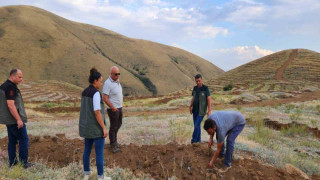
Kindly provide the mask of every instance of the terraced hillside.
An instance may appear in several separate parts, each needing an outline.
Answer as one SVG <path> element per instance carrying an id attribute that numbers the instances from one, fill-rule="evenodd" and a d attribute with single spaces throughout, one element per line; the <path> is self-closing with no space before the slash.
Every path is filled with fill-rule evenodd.
<path id="1" fill-rule="evenodd" d="M 107 78 L 111 66 L 116 65 L 120 67 L 121 77 L 121 82 L 123 86 L 125 95 L 157 95 L 165 94 L 188 87 L 194 84 L 193 76 L 199 73 L 203 74 L 204 78 L 208 80 L 224 72 L 211 63 L 195 55 L 181 49 L 153 42 L 142 40 L 129 38 L 106 29 L 82 23 L 73 22 L 41 9 L 35 7 L 25 6 L 7 6 L 0 8 L 0 80 L 6 78 L 10 70 L 14 67 L 18 67 L 22 69 L 25 79 L 33 81 L 38 80 L 59 80 L 83 87 L 87 86 L 87 80 L 90 68 L 93 66 L 97 67 L 99 71 L 103 72 L 104 78 Z"/>
<path id="2" fill-rule="evenodd" d="M 216 78 L 212 79 L 209 83 L 210 87 L 214 89 L 220 89 L 229 84 L 233 84 L 236 90 L 237 89 L 256 91 L 299 91 L 307 87 L 319 87 L 320 83 L 320 53 L 303 49 L 292 49 L 279 52 L 263 57 L 251 62 L 229 71 Z"/>
<path id="3" fill-rule="evenodd" d="M 50 80 L 52 81 L 45 81 L 41 80 L 43 81 L 29 82 L 25 82 L 19 86 L 22 95 L 25 102 L 57 102 L 61 101 L 72 102 L 79 102 L 81 99 L 81 92 L 83 89 L 74 85 L 70 84 L 60 81 Z"/>

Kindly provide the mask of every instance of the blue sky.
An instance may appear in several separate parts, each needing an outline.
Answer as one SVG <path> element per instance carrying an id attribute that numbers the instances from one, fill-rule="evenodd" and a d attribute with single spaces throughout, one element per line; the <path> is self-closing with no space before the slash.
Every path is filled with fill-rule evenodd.
<path id="1" fill-rule="evenodd" d="M 75 21 L 96 25 L 119 33 L 129 37 L 153 41 L 184 49 L 202 57 L 216 65 L 224 70 L 229 70 L 263 56 L 282 50 L 294 48 L 303 48 L 315 51 L 320 52 L 320 0 L 314 0 L 199 0 L 77 0 L 9 0 L 7 1 L 0 1 L 0 6 L 13 5 L 32 5 L 52 12 L 65 18 Z"/>

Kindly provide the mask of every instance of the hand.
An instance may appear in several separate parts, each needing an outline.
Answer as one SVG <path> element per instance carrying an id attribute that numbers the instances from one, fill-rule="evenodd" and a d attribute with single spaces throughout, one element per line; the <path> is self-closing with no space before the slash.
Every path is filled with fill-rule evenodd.
<path id="1" fill-rule="evenodd" d="M 208 145 L 208 146 L 210 149 L 213 144 L 213 139 L 209 138 Z"/>
<path id="2" fill-rule="evenodd" d="M 213 160 L 211 160 L 208 165 L 209 168 L 212 168 L 213 166 L 213 162 L 214 164 Z"/>
<path id="3" fill-rule="evenodd" d="M 105 139 L 108 135 L 107 129 L 105 127 L 103 130 L 103 136 Z"/>
<path id="4" fill-rule="evenodd" d="M 17 122 L 18 126 L 18 130 L 19 129 L 23 127 L 23 123 L 22 120 L 18 120 Z"/>
<path id="5" fill-rule="evenodd" d="M 113 107 L 111 108 L 113 112 L 117 112 L 119 110 L 117 108 Z"/>
<path id="6" fill-rule="evenodd" d="M 192 107 L 189 107 L 190 114 L 192 114 Z"/>
<path id="7" fill-rule="evenodd" d="M 207 117 L 209 117 L 211 113 L 211 111 L 208 111 L 207 113 Z"/>

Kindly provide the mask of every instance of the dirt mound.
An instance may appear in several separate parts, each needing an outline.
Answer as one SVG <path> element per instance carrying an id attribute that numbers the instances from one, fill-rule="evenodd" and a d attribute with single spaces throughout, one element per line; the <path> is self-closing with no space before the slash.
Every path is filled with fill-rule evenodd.
<path id="1" fill-rule="evenodd" d="M 232 168 L 225 173 L 221 173 L 217 170 L 223 166 L 223 159 L 218 159 L 214 168 L 207 170 L 207 164 L 211 156 L 208 155 L 208 148 L 205 143 L 193 145 L 180 145 L 173 143 L 165 145 L 151 145 L 137 146 L 133 144 L 122 146 L 122 152 L 114 155 L 109 150 L 109 145 L 106 145 L 104 152 L 106 166 L 111 167 L 117 166 L 131 169 L 134 173 L 138 173 L 142 172 L 148 174 L 156 179 L 166 179 L 169 177 L 175 176 L 181 179 L 241 179 L 299 179 L 299 177 L 291 174 L 282 169 L 278 169 L 269 165 L 262 165 L 259 161 L 248 158 L 242 158 L 233 161 Z M 82 161 L 82 155 L 84 148 L 83 140 L 75 139 L 66 139 L 65 134 L 58 134 L 54 137 L 46 136 L 42 137 L 43 138 L 30 136 L 30 141 L 29 156 L 31 161 L 37 159 L 50 166 L 63 167 L 74 161 Z M 1 149 L 7 149 L 7 144 L 8 138 L 0 139 Z M 94 161 L 94 149 L 91 156 Z M 314 175 L 313 177 L 318 177 L 318 175 Z"/>

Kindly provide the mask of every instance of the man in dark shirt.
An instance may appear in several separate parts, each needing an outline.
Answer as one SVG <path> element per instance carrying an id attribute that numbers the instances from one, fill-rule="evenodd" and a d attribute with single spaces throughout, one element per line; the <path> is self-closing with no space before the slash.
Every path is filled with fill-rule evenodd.
<path id="1" fill-rule="evenodd" d="M 7 102 L 0 102 L 3 104 L 7 104 L 8 108 L 2 108 L 0 111 L 2 114 L 1 118 L 7 117 L 7 119 L 1 119 L 1 123 L 6 124 L 7 128 L 8 136 L 9 140 L 8 145 L 8 151 L 10 166 L 17 165 L 18 161 L 16 157 L 16 145 L 19 141 L 19 161 L 23 164 L 24 168 L 28 168 L 34 164 L 28 163 L 28 145 L 29 139 L 28 137 L 25 123 L 27 122 L 27 117 L 26 117 L 22 99 L 21 94 L 17 86 L 17 85 L 21 83 L 23 78 L 22 71 L 18 69 L 13 69 L 10 73 L 10 78 L 6 81 L 0 86 L 1 90 L 4 92 L 5 96 L 2 100 Z M 8 113 L 11 116 L 7 116 Z"/>
<path id="2" fill-rule="evenodd" d="M 205 115 L 209 116 L 211 113 L 211 100 L 209 88 L 202 83 L 202 76 L 199 74 L 195 76 L 195 79 L 197 86 L 194 86 L 192 93 L 192 97 L 191 102 L 189 108 L 190 113 L 193 114 L 194 129 L 191 141 L 191 143 L 194 143 L 201 142 L 201 130 L 200 125 Z"/>

